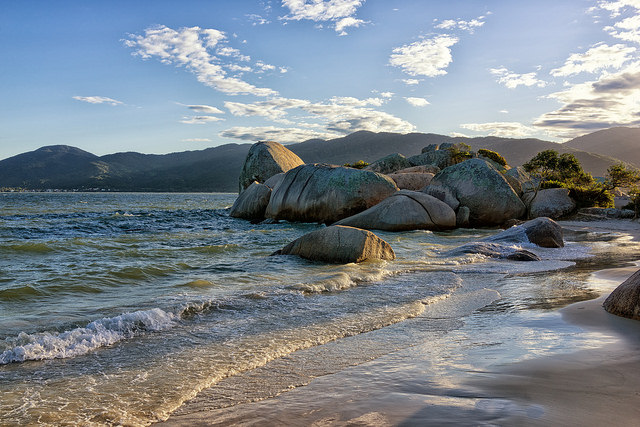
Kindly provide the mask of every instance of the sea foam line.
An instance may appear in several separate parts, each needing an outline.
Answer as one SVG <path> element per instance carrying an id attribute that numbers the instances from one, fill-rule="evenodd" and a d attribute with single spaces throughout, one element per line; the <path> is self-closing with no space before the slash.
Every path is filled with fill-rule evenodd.
<path id="1" fill-rule="evenodd" d="M 125 339 L 131 338 L 146 331 L 159 331 L 168 329 L 174 326 L 177 316 L 172 313 L 166 312 L 159 308 L 133 312 L 113 317 L 96 320 L 83 327 L 61 332 L 44 332 L 29 334 L 23 332 L 14 338 L 6 338 L 5 345 L 13 347 L 0 353 L 0 365 L 31 360 L 40 360 L 75 357 L 86 354 L 96 349 L 111 345 Z"/>

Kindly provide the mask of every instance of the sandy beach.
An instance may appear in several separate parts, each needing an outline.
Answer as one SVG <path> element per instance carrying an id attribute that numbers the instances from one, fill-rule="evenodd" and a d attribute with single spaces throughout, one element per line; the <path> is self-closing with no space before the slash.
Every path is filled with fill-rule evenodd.
<path id="1" fill-rule="evenodd" d="M 618 285 L 638 269 L 637 263 L 623 262 L 624 266 L 589 273 L 587 279 L 601 296 L 556 309 L 524 311 L 505 325 L 496 321 L 496 328 L 487 327 L 486 319 L 500 311 L 495 303 L 459 318 L 443 318 L 442 313 L 447 312 L 445 303 L 415 319 L 424 330 L 440 322 L 461 322 L 459 327 L 445 334 L 423 330 L 422 341 L 368 361 L 350 360 L 345 352 L 339 361 L 340 347 L 349 348 L 348 338 L 329 344 L 333 349 L 325 355 L 317 348 L 302 351 L 266 365 L 257 372 L 241 375 L 204 391 L 176 411 L 163 425 L 311 425 L 315 426 L 454 425 L 533 425 L 632 426 L 640 423 L 640 323 L 608 314 L 601 307 L 603 299 Z M 583 222 L 562 221 L 563 228 L 577 232 L 588 229 L 607 231 L 614 229 L 638 239 L 638 223 L 630 221 L 611 220 Z M 253 375 L 256 389 L 271 389 L 269 398 L 252 398 L 249 394 L 243 402 L 224 402 L 224 390 L 234 389 L 234 381 L 250 382 Z M 366 334 L 383 346 L 387 335 L 398 334 L 399 324 Z M 308 366 L 314 363 L 324 367 L 311 376 L 298 376 L 295 366 Z M 493 298 L 488 290 L 477 292 L 489 303 Z"/>

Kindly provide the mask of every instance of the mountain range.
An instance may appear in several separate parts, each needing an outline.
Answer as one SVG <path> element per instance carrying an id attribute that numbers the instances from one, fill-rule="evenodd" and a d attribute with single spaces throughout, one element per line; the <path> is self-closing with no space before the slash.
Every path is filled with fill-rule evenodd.
<path id="1" fill-rule="evenodd" d="M 236 192 L 240 170 L 251 144 L 228 144 L 217 147 L 162 155 L 127 152 L 98 156 L 77 148 L 63 145 L 48 146 L 0 161 L 0 188 L 50 189 L 79 190 L 104 189 L 118 191 Z M 408 157 L 419 153 L 427 145 L 448 142 L 465 142 L 475 150 L 485 148 L 501 153 L 512 166 L 522 165 L 539 152 L 548 149 L 574 154 L 585 170 L 596 176 L 603 176 L 609 166 L 622 160 L 631 166 L 640 167 L 640 128 L 612 128 L 579 137 L 563 144 L 535 139 L 520 139 L 493 137 L 465 138 L 426 133 L 405 134 L 359 131 L 341 138 L 326 140 L 315 139 L 286 146 L 308 163 L 320 162 L 338 164 L 350 163 L 360 160 L 371 162 L 390 154 L 398 152 Z"/>

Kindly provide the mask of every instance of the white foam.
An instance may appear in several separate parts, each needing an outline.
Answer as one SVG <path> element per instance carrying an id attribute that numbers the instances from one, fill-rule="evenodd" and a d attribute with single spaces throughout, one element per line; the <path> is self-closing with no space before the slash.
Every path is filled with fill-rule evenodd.
<path id="1" fill-rule="evenodd" d="M 123 314 L 115 317 L 96 320 L 84 327 L 62 332 L 45 332 L 32 334 L 20 333 L 17 337 L 5 339 L 5 344 L 11 348 L 0 353 L 0 364 L 5 364 L 30 360 L 39 360 L 74 357 L 82 355 L 99 348 L 111 345 L 120 341 L 140 334 L 145 331 L 158 331 L 170 328 L 175 324 L 175 315 L 164 311 L 158 308 L 154 309 Z"/>

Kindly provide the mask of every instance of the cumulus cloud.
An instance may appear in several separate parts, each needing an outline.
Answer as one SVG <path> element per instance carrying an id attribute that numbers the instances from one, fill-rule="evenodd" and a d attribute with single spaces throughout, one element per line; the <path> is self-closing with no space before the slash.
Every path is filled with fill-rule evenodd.
<path id="1" fill-rule="evenodd" d="M 518 138 L 528 136 L 536 132 L 535 129 L 524 125 L 518 122 L 490 122 L 488 123 L 473 123 L 461 124 L 460 127 L 485 134 L 485 135 L 501 137 Z"/>
<path id="2" fill-rule="evenodd" d="M 76 100 L 93 104 L 107 104 L 115 106 L 124 104 L 122 102 L 111 98 L 99 96 L 86 96 L 88 97 L 80 96 L 73 96 L 72 98 Z"/>
<path id="3" fill-rule="evenodd" d="M 183 119 L 179 121 L 184 124 L 205 124 L 211 122 L 224 121 L 224 119 L 219 117 L 204 115 L 202 115 L 200 116 L 183 117 Z"/>
<path id="4" fill-rule="evenodd" d="M 609 11 L 612 17 L 616 17 L 620 15 L 622 10 L 629 8 L 634 8 L 640 10 L 640 0 L 619 0 L 615 1 L 599 1 L 596 7 Z"/>
<path id="5" fill-rule="evenodd" d="M 292 128 L 282 128 L 270 126 L 264 127 L 235 127 L 225 130 L 218 135 L 222 137 L 250 141 L 273 140 L 283 144 L 295 143 L 317 138 L 324 139 L 330 139 L 342 136 L 343 135 L 327 132 L 319 132 L 308 129 Z"/>
<path id="6" fill-rule="evenodd" d="M 406 73 L 412 76 L 419 76 L 434 77 L 446 74 L 446 69 L 452 61 L 451 46 L 455 45 L 459 40 L 457 37 L 446 35 L 440 35 L 432 38 L 425 39 L 400 47 L 394 49 L 389 61 L 390 65 L 400 67 Z"/>
<path id="7" fill-rule="evenodd" d="M 403 79 L 402 81 L 407 85 L 411 86 L 412 85 L 417 85 L 419 84 L 421 80 L 417 79 Z"/>
<path id="8" fill-rule="evenodd" d="M 229 101 L 225 102 L 225 106 L 232 115 L 245 117 L 250 116 L 261 116 L 276 121 L 280 121 L 288 114 L 286 110 L 304 107 L 311 103 L 308 101 L 299 99 L 283 98 L 279 97 L 264 101 L 253 103 L 247 103 L 233 102 Z"/>
<path id="9" fill-rule="evenodd" d="M 224 114 L 224 111 L 221 110 L 215 107 L 207 105 L 189 105 L 181 104 L 179 105 L 184 105 L 188 108 L 196 112 L 206 114 Z"/>
<path id="10" fill-rule="evenodd" d="M 288 15 L 281 17 L 281 19 L 288 20 L 310 20 L 316 22 L 322 22 L 329 21 L 335 23 L 334 28 L 340 35 L 346 35 L 345 28 L 350 27 L 359 27 L 367 22 L 354 17 L 358 8 L 366 1 L 364 0 L 282 0 L 282 6 L 288 8 L 290 12 Z"/>
<path id="11" fill-rule="evenodd" d="M 226 40 L 225 34 L 219 30 L 196 27 L 183 28 L 176 30 L 163 26 L 145 29 L 144 35 L 130 34 L 128 39 L 124 40 L 125 45 L 134 49 L 133 54 L 145 59 L 154 57 L 166 64 L 174 64 L 179 67 L 184 67 L 193 73 L 200 82 L 221 92 L 232 95 L 245 94 L 250 94 L 258 96 L 270 96 L 278 94 L 273 90 L 268 88 L 259 88 L 238 78 L 228 76 L 220 63 L 220 50 L 232 56 L 242 56 L 234 50 L 223 51 L 225 46 L 220 45 Z M 210 53 L 215 49 L 216 55 Z"/>
<path id="12" fill-rule="evenodd" d="M 534 72 L 523 74 L 518 74 L 510 71 L 504 67 L 492 69 L 489 70 L 491 74 L 497 77 L 497 82 L 510 89 L 514 89 L 521 85 L 529 87 L 532 86 L 543 87 L 547 85 L 545 81 L 538 79 L 536 73 Z"/>
<path id="13" fill-rule="evenodd" d="M 411 105 L 417 107 L 422 107 L 426 106 L 430 104 L 425 98 L 413 97 L 405 97 L 405 100 Z"/>
<path id="14" fill-rule="evenodd" d="M 571 54 L 562 67 L 551 70 L 550 74 L 554 76 L 568 76 L 581 73 L 581 72 L 594 73 L 609 68 L 619 69 L 627 62 L 632 59 L 632 55 L 636 50 L 636 48 L 618 44 L 611 46 L 603 43 L 599 43 L 584 53 L 580 54 Z"/>
<path id="15" fill-rule="evenodd" d="M 585 130 L 592 131 L 617 126 L 633 126 L 640 125 L 640 62 L 634 62 L 615 73 L 606 73 L 596 80 L 570 86 L 565 90 L 553 93 L 547 96 L 560 102 L 562 106 L 556 110 L 543 114 L 533 124 L 559 137 L 568 138 L 583 134 Z"/>
<path id="16" fill-rule="evenodd" d="M 474 19 L 468 21 L 459 19 L 460 20 L 456 20 L 448 19 L 450 20 L 445 20 L 436 25 L 435 28 L 447 30 L 452 30 L 457 29 L 467 31 L 470 33 L 473 33 L 475 29 L 480 27 L 484 25 L 484 16 L 479 16 L 478 18 Z"/>

